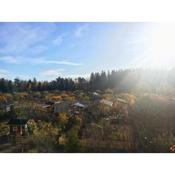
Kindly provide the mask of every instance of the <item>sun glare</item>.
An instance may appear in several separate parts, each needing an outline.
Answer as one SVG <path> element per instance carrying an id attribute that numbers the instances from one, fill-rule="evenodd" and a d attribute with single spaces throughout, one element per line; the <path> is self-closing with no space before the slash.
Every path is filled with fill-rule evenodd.
<path id="1" fill-rule="evenodd" d="M 159 24 L 153 27 L 148 36 L 149 38 L 147 41 L 145 49 L 144 57 L 142 61 L 144 65 L 145 66 L 153 68 L 171 68 L 175 66 L 175 24 L 169 24 L 165 23 L 163 24 Z"/>

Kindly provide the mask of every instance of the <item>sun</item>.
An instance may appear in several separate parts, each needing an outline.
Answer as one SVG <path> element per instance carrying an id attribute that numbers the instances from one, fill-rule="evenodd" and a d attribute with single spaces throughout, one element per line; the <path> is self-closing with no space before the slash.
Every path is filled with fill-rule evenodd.
<path id="1" fill-rule="evenodd" d="M 148 39 L 145 45 L 145 50 L 144 55 L 142 60 L 141 60 L 144 66 L 155 68 L 171 68 L 175 66 L 175 23 L 173 24 L 168 23 L 164 23 L 162 24 L 158 24 L 153 26 L 149 32 Z"/>

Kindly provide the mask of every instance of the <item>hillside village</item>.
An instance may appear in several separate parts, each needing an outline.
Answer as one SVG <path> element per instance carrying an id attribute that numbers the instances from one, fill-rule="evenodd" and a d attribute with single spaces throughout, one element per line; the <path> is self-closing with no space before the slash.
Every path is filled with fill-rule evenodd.
<path id="1" fill-rule="evenodd" d="M 1 78 L 0 80 L 0 152 L 173 152 L 175 143 L 175 119 L 174 115 L 175 111 L 175 92 L 174 69 L 165 71 L 152 71 L 136 69 L 134 70 L 119 70 L 108 72 L 92 73 L 89 80 L 80 77 L 74 80 L 70 78 L 63 78 L 59 77 L 55 80 L 51 81 L 38 81 L 34 78 L 33 80 L 24 80 L 16 79 L 13 81 Z"/>
<path id="2" fill-rule="evenodd" d="M 1 100 L 2 103 L 1 108 L 1 112 L 5 114 L 8 119 L 2 117 L 1 119 L 3 122 L 4 127 L 8 128 L 6 134 L 6 142 L 5 139 L 5 135 L 1 135 L 1 141 L 2 143 L 4 138 L 4 144 L 11 144 L 15 147 L 26 151 L 23 142 L 28 140 L 31 137 L 30 126 L 33 121 L 36 124 L 41 121 L 50 122 L 55 122 L 55 120 L 61 120 L 61 130 L 58 136 L 58 146 L 63 147 L 66 142 L 66 133 L 70 130 L 75 127 L 77 132 L 79 143 L 86 151 L 106 151 L 123 150 L 128 149 L 129 152 L 130 147 L 126 148 L 124 137 L 129 137 L 127 131 L 123 132 L 124 128 L 129 128 L 129 124 L 126 122 L 129 121 L 128 114 L 128 102 L 122 98 L 116 97 L 112 100 L 110 89 L 105 95 L 109 97 L 103 97 L 102 92 L 89 92 L 87 95 L 83 92 L 55 92 L 51 93 L 47 92 L 44 92 L 44 98 L 40 92 L 29 94 L 25 93 L 13 94 L 13 96 L 9 94 L 5 95 L 1 95 L 1 98 L 7 98 L 6 101 Z M 117 137 L 114 135 L 118 132 L 122 132 L 122 136 Z M 15 100 L 11 99 L 17 96 L 19 99 Z M 111 149 L 108 145 L 111 140 Z M 71 119 L 73 122 L 77 122 L 77 124 L 71 123 Z M 116 141 L 114 141 L 113 137 L 116 137 Z M 110 136 L 109 138 L 108 132 L 110 132 Z M 74 125 L 72 126 L 65 126 L 67 125 Z M 57 125 L 60 125 L 59 121 Z M 21 141 L 21 146 L 20 144 L 19 140 Z M 2 149 L 2 152 L 6 151 Z M 121 125 L 117 128 L 115 127 Z M 4 147 L 2 144 L 2 148 Z"/>
<path id="3" fill-rule="evenodd" d="M 146 94 L 142 96 L 138 96 L 126 93 L 116 94 L 111 88 L 104 91 L 82 91 L 78 90 L 73 92 L 69 91 L 35 92 L 27 93 L 25 92 L 9 94 L 1 94 L 0 106 L 1 114 L 0 119 L 1 121 L 0 126 L 1 130 L 0 141 L 0 151 L 3 152 L 144 152 L 158 152 L 160 151 L 169 152 L 174 140 L 173 130 L 170 127 L 171 135 L 170 133 L 171 138 L 166 138 L 167 141 L 162 144 L 162 142 L 168 134 L 164 129 L 154 127 L 160 123 L 156 122 L 151 124 L 144 129 L 145 122 L 144 119 L 139 119 L 139 114 L 143 107 L 145 108 L 149 107 L 149 103 L 164 105 L 171 105 L 175 102 L 170 98 L 161 97 L 154 95 Z M 140 106 L 142 98 L 144 104 L 147 100 L 151 100 L 146 106 L 139 107 L 137 104 L 138 100 Z M 157 146 L 161 147 L 156 151 L 155 145 L 153 145 L 154 141 Z M 159 129 L 156 134 L 152 131 L 155 129 Z M 150 131 L 153 132 L 150 136 Z M 138 129 L 141 127 L 142 131 Z"/>

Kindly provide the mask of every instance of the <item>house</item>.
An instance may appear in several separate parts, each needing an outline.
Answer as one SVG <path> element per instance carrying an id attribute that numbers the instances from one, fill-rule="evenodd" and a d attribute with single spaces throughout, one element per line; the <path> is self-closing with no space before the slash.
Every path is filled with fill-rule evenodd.
<path id="1" fill-rule="evenodd" d="M 101 99 L 101 95 L 99 93 L 95 92 L 93 92 L 92 94 L 91 92 L 91 97 L 94 101 L 99 100 Z"/>
<path id="2" fill-rule="evenodd" d="M 7 105 L 6 106 L 5 111 L 8 112 L 13 111 L 14 107 L 14 104 L 9 104 Z"/>
<path id="3" fill-rule="evenodd" d="M 55 102 L 53 106 L 54 106 L 54 113 L 56 113 L 67 112 L 69 109 L 70 103 L 66 101 L 59 101 Z"/>
<path id="4" fill-rule="evenodd" d="M 100 100 L 100 103 L 103 104 L 107 105 L 111 107 L 116 107 L 122 105 L 122 106 L 126 106 L 127 104 L 128 103 L 124 100 L 120 98 L 118 98 L 114 101 L 112 101 L 104 99 Z"/>
<path id="5" fill-rule="evenodd" d="M 77 102 L 78 103 L 74 103 L 73 106 L 77 108 L 85 108 L 85 105 L 81 103 Z"/>
<path id="6" fill-rule="evenodd" d="M 111 107 L 113 106 L 113 102 L 105 99 L 103 99 L 99 101 L 101 102 L 99 103 L 107 105 Z"/>
<path id="7" fill-rule="evenodd" d="M 122 107 L 127 106 L 128 103 L 123 99 L 119 98 L 116 98 L 113 103 L 113 107 L 120 107 L 118 108 Z"/>
<path id="8" fill-rule="evenodd" d="M 70 114 L 77 115 L 78 115 L 83 112 L 86 106 L 83 104 L 79 102 L 77 102 L 73 104 L 70 112 L 72 113 Z"/>
<path id="9" fill-rule="evenodd" d="M 13 110 L 14 106 L 14 104 L 1 104 L 0 106 L 0 110 L 4 112 L 9 112 Z"/>
<path id="10" fill-rule="evenodd" d="M 10 135 L 13 136 L 24 136 L 28 135 L 27 119 L 26 121 L 26 119 L 12 118 L 14 119 L 10 119 L 10 122 L 9 120 L 8 124 L 10 127 Z"/>
<path id="11" fill-rule="evenodd" d="M 125 104 L 127 104 L 127 103 L 124 99 L 118 98 L 117 97 L 117 102 Z"/>
<path id="12" fill-rule="evenodd" d="M 47 109 L 51 108 L 51 105 L 42 105 L 42 108 Z"/>
<path id="13" fill-rule="evenodd" d="M 99 96 L 99 93 L 95 92 L 93 92 L 94 97 L 95 96 Z"/>
<path id="14" fill-rule="evenodd" d="M 92 94 L 94 98 L 100 98 L 101 96 L 99 93 L 95 92 L 92 93 Z"/>

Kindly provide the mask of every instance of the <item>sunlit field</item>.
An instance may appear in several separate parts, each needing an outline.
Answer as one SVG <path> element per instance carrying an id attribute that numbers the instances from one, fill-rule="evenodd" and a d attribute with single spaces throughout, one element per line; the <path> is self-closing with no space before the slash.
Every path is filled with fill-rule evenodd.
<path id="1" fill-rule="evenodd" d="M 0 152 L 5 153 L 119 153 L 175 153 L 175 24 L 171 23 L 117 23 L 0 23 L 0 133 Z"/>

